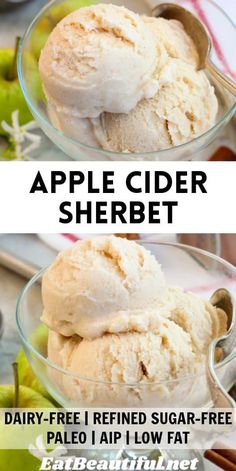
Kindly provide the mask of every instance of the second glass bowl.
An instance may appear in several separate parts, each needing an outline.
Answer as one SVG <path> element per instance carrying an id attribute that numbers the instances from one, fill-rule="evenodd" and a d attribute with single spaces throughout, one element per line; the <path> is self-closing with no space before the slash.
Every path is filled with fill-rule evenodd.
<path id="1" fill-rule="evenodd" d="M 104 382 L 97 378 L 91 377 L 89 370 L 86 377 L 82 377 L 77 373 L 66 370 L 49 360 L 47 356 L 47 330 L 43 335 L 37 336 L 37 330 L 41 324 L 40 319 L 42 313 L 41 282 L 44 271 L 43 269 L 27 284 L 18 301 L 17 308 L 17 326 L 25 350 L 34 372 L 57 402 L 66 407 L 150 407 L 182 407 L 184 402 L 185 407 L 203 407 L 211 404 L 211 396 L 204 367 L 196 376 L 179 377 L 170 381 L 162 381 L 155 383 L 146 382 L 133 384 L 108 382 Z M 161 265 L 169 286 L 181 286 L 184 290 L 193 292 L 207 300 L 215 290 L 223 287 L 228 289 L 233 294 L 236 287 L 236 269 L 222 259 L 201 250 L 178 244 L 154 243 L 149 242 L 141 244 L 154 255 Z M 234 353 L 216 366 L 216 372 L 224 388 L 228 391 L 236 380 L 236 354 Z"/>
<path id="2" fill-rule="evenodd" d="M 162 161 L 179 160 L 208 160 L 216 149 L 212 143 L 232 117 L 236 109 L 236 99 L 232 96 L 218 84 L 214 83 L 219 103 L 220 111 L 218 115 L 216 124 L 207 132 L 195 139 L 185 144 L 176 147 L 143 154 L 135 153 L 121 153 L 108 151 L 89 146 L 69 137 L 54 127 L 50 120 L 38 70 L 38 61 L 40 53 L 50 33 L 59 21 L 70 12 L 87 3 L 79 0 L 54 0 L 44 7 L 28 28 L 21 42 L 18 59 L 18 70 L 20 83 L 26 100 L 32 113 L 42 129 L 55 145 L 61 149 L 70 157 L 76 160 L 107 160 L 111 161 L 150 160 Z M 208 18 L 214 18 L 214 33 L 217 38 L 213 45 L 213 55 L 216 63 L 219 46 L 221 53 L 234 72 L 236 68 L 236 59 L 233 48 L 227 46 L 236 42 L 236 28 L 229 17 L 211 0 L 204 0 L 204 7 L 207 11 Z M 113 0 L 114 4 L 122 4 L 128 8 L 142 14 L 151 14 L 151 2 L 146 0 Z M 181 5 L 191 9 L 192 3 L 188 0 L 181 0 Z M 110 3 L 110 0 L 103 0 L 103 3 Z M 217 63 L 219 67 L 223 67 L 221 63 Z"/>

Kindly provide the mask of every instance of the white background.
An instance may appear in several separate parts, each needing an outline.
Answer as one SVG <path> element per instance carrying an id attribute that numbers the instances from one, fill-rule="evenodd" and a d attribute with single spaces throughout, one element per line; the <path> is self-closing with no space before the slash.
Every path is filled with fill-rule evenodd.
<path id="1" fill-rule="evenodd" d="M 208 194 L 184 194 L 176 196 L 173 190 L 164 195 L 131 194 L 125 187 L 125 178 L 128 173 L 135 170 L 147 170 L 146 162 L 126 163 L 90 162 L 81 163 L 57 162 L 53 163 L 19 162 L 12 164 L 2 162 L 1 166 L 0 179 L 0 233 L 18 233 L 22 232 L 51 233 L 63 232 L 82 233 L 108 233 L 112 232 L 183 233 L 236 233 L 235 200 L 236 202 L 235 163 L 209 162 L 191 162 L 149 163 L 148 170 L 162 170 L 174 173 L 181 170 L 190 171 L 197 170 L 206 171 L 208 178 L 207 186 Z M 72 201 L 81 200 L 85 203 L 87 199 L 97 201 L 121 200 L 127 202 L 131 199 L 144 201 L 173 200 L 179 199 L 179 207 L 175 209 L 174 224 L 166 224 L 165 219 L 161 225 L 138 224 L 128 225 L 90 224 L 62 224 L 58 223 L 59 213 L 59 206 L 62 201 L 68 200 Z M 115 171 L 115 183 L 116 193 L 105 195 L 99 194 L 87 195 L 87 185 L 82 185 L 77 194 L 69 195 L 68 185 L 61 186 L 57 194 L 28 194 L 38 170 L 41 171 L 46 183 L 50 181 L 50 170 L 61 170 L 67 172 L 72 170 L 79 171 L 95 170 L 95 179 L 98 184 L 101 180 L 102 169 Z"/>
<path id="2" fill-rule="evenodd" d="M 220 7 L 226 11 L 226 12 L 231 18 L 235 23 L 236 25 L 236 0 L 215 0 L 215 1 Z"/>

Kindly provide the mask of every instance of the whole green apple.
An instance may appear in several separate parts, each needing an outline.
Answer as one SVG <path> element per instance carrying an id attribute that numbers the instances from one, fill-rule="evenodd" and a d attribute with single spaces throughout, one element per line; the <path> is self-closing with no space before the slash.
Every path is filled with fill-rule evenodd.
<path id="1" fill-rule="evenodd" d="M 3 120 L 11 125 L 12 119 L 12 114 L 15 110 L 19 109 L 19 119 L 20 125 L 23 125 L 31 120 L 32 116 L 26 103 L 18 81 L 17 74 L 13 77 L 11 76 L 11 72 L 13 64 L 15 58 L 15 54 L 14 50 L 8 49 L 0 49 L 0 135 L 6 135 L 5 131 L 1 128 L 1 123 Z"/>
<path id="2" fill-rule="evenodd" d="M 30 388 L 26 386 L 21 386 L 20 384 L 19 388 L 18 407 L 21 408 L 54 408 L 55 406 L 46 398 L 37 392 Z M 0 385 L 0 408 L 10 408 L 14 407 L 15 389 L 15 385 Z"/>
<path id="3" fill-rule="evenodd" d="M 46 398 L 53 401 L 50 395 L 47 390 L 34 373 L 31 367 L 27 357 L 24 350 L 20 349 L 16 359 L 18 366 L 19 384 L 25 386 L 29 387 L 37 392 Z M 44 324 L 40 324 L 40 326 L 35 330 L 30 339 L 31 343 L 36 349 L 38 351 L 44 355 L 46 355 L 47 349 L 48 329 Z"/>
<path id="4" fill-rule="evenodd" d="M 30 454 L 27 450 L 15 449 L 17 450 L 0 450 L 0 471 L 16 471 L 20 470 L 25 471 L 35 471 L 39 470 L 42 462 Z"/>
<path id="5" fill-rule="evenodd" d="M 0 385 L 0 408 L 14 408 L 12 407 L 31 409 L 35 408 L 39 409 L 48 408 L 53 409 L 54 405 L 39 393 L 25 386 L 19 386 L 18 377 L 18 368 L 17 363 L 13 365 L 14 369 L 15 385 Z M 26 471 L 35 471 L 40 469 L 41 462 L 25 449 L 0 449 L 0 471 L 15 471 L 19 469 Z M 4 430 L 4 435 L 0 429 L 1 439 L 1 446 L 10 440 L 12 431 L 10 426 L 8 434 Z M 33 443 L 35 437 L 29 436 Z M 6 439 L 6 442 L 2 441 Z"/>
<path id="6" fill-rule="evenodd" d="M 38 63 L 33 53 L 26 50 L 22 54 L 22 65 L 24 76 L 24 80 L 27 89 L 27 93 L 31 100 L 36 106 L 40 104 L 40 102 L 46 102 L 46 99 L 43 90 L 41 79 L 39 74 Z"/>

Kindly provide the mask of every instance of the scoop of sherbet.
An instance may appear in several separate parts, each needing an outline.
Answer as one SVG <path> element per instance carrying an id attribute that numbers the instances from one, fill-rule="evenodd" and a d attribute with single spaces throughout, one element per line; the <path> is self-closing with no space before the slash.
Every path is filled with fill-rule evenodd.
<path id="1" fill-rule="evenodd" d="M 192 39 L 186 32 L 182 23 L 176 20 L 169 20 L 160 17 L 158 18 L 145 16 L 143 18 L 149 30 L 154 36 L 158 47 L 162 46 L 170 58 L 180 59 L 187 63 L 188 63 L 197 68 L 199 60 L 197 49 Z"/>
<path id="2" fill-rule="evenodd" d="M 149 320 L 139 316 L 140 310 L 146 309 L 160 303 L 165 293 L 166 288 L 164 276 L 160 266 L 153 255 L 139 244 L 114 236 L 104 236 L 87 240 L 79 241 L 71 248 L 59 254 L 55 261 L 44 274 L 42 284 L 42 293 L 44 309 L 42 320 L 51 329 L 67 337 L 75 334 L 85 337 L 97 337 L 106 332 L 122 332 L 135 328 L 135 317 L 137 313 L 137 326 L 141 321 L 148 326 Z"/>
<path id="3" fill-rule="evenodd" d="M 162 318 L 156 324 L 155 332 L 148 332 L 144 333 L 132 332 L 120 334 L 107 334 L 95 339 L 79 339 L 78 337 L 66 338 L 57 333 L 51 331 L 49 335 L 48 352 L 49 359 L 64 369 L 69 374 L 53 371 L 53 380 L 64 396 L 73 403 L 84 405 L 109 406 L 117 406 L 130 407 L 141 404 L 147 407 L 158 403 L 158 399 L 163 396 L 163 390 L 168 396 L 168 385 L 162 386 L 161 382 L 174 380 L 195 373 L 197 369 L 196 357 L 192 350 L 191 337 L 172 321 Z M 170 382 L 169 386 L 171 391 L 173 386 Z"/>
<path id="4" fill-rule="evenodd" d="M 84 405 L 108 406 L 110 405 L 127 407 L 137 405 L 145 407 L 156 406 L 162 404 L 168 405 L 174 400 L 176 405 L 181 403 L 184 394 L 188 394 L 189 404 L 194 400 L 198 404 L 209 394 L 204 368 L 206 364 L 206 352 L 211 341 L 216 337 L 223 335 L 226 331 L 226 315 L 222 310 L 214 308 L 210 303 L 190 293 L 184 293 L 181 289 L 169 288 L 164 304 L 166 308 L 151 310 L 147 309 L 140 310 L 136 318 L 133 331 L 129 331 L 116 334 L 106 334 L 94 339 L 83 339 L 77 336 L 67 338 L 50 330 L 48 346 L 48 359 L 64 369 L 65 373 L 52 370 L 53 380 L 68 402 Z M 202 389 L 200 394 L 194 391 L 195 383 L 202 380 Z M 149 325 L 141 323 L 139 331 L 137 319 L 149 320 Z"/>
<path id="5" fill-rule="evenodd" d="M 108 4 L 97 4 L 77 10 L 65 17 L 55 28 L 50 35 L 41 53 L 39 64 L 39 68 L 46 96 L 51 106 L 55 108 L 56 113 L 66 113 L 71 116 L 82 118 L 97 118 L 103 111 L 118 113 L 122 112 L 127 113 L 142 99 L 153 97 L 157 91 L 158 83 L 154 75 L 158 62 L 155 40 L 140 16 L 124 7 Z"/>
<path id="6" fill-rule="evenodd" d="M 196 138 L 211 128 L 215 122 L 218 109 L 218 104 L 214 89 L 203 71 L 197 71 L 190 65 L 179 59 L 169 59 L 163 68 L 159 78 L 160 87 L 154 98 L 141 100 L 136 107 L 128 114 L 104 113 L 101 118 L 102 139 L 101 144 L 104 148 L 119 152 L 128 152 L 135 153 L 156 151 L 180 145 Z"/>
<path id="7" fill-rule="evenodd" d="M 213 339 L 224 335 L 227 330 L 227 317 L 224 311 L 218 308 L 216 309 L 209 301 L 205 300 L 193 293 L 185 292 L 179 288 L 168 288 L 168 302 L 171 310 L 169 318 L 181 327 L 186 332 L 190 335 L 192 344 L 193 351 L 198 355 L 206 355 L 210 343 Z"/>

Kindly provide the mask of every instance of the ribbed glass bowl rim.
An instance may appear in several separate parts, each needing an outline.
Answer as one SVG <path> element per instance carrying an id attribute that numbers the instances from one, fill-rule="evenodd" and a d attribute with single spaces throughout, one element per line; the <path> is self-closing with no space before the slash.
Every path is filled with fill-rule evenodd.
<path id="1" fill-rule="evenodd" d="M 70 144 L 78 146 L 78 145 L 88 151 L 97 152 L 103 155 L 119 158 L 122 156 L 122 160 L 129 160 L 133 158 L 138 158 L 145 155 L 145 156 L 152 157 L 159 155 L 165 155 L 170 154 L 177 149 L 184 152 L 190 146 L 197 143 L 212 134 L 216 133 L 230 117 L 232 117 L 236 109 L 236 101 L 220 120 L 206 132 L 192 140 L 180 145 L 157 151 L 132 153 L 124 153 L 107 150 L 91 146 L 67 136 L 61 131 L 54 127 L 52 123 L 44 117 L 38 109 L 33 103 L 28 95 L 23 76 L 22 67 L 22 59 L 24 47 L 27 40 L 36 23 L 37 23 L 45 12 L 50 9 L 53 5 L 58 3 L 58 0 L 52 0 L 42 8 L 30 24 L 23 36 L 20 43 L 17 60 L 17 66 L 19 81 L 26 101 L 29 107 L 40 122 L 42 122 L 44 126 L 50 128 L 50 130 L 57 134 L 59 138 L 62 138 Z M 204 0 L 211 4 L 221 13 L 234 29 L 236 34 L 236 25 L 221 7 L 214 2 L 214 0 Z M 204 149 L 204 142 L 203 145 L 199 147 Z"/>
<path id="2" fill-rule="evenodd" d="M 115 385 L 122 387 L 133 387 L 140 388 L 148 386 L 167 385 L 173 384 L 195 379 L 205 375 L 205 370 L 194 375 L 184 376 L 171 380 L 167 380 L 155 382 L 131 383 L 112 382 L 99 380 L 77 374 L 77 373 L 66 370 L 46 358 L 30 343 L 29 339 L 25 335 L 21 323 L 20 315 L 22 302 L 29 289 L 33 286 L 47 269 L 47 267 L 42 269 L 30 279 L 21 292 L 18 298 L 16 308 L 16 321 L 17 327 L 21 340 L 25 347 L 45 365 L 67 376 L 98 384 Z M 220 257 L 210 253 L 204 250 L 189 246 L 184 244 L 167 242 L 145 241 L 140 241 L 135 241 L 142 245 L 150 245 L 179 248 L 187 252 L 189 252 L 204 256 L 217 262 L 236 275 L 236 268 L 231 264 Z M 219 370 L 236 358 L 236 352 L 227 357 L 216 365 L 215 370 Z"/>

